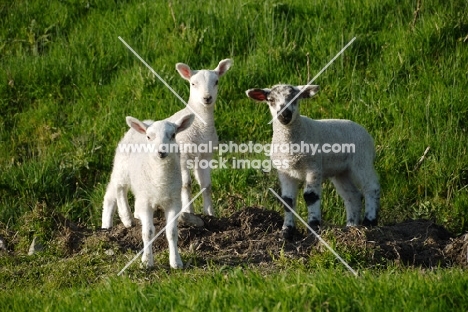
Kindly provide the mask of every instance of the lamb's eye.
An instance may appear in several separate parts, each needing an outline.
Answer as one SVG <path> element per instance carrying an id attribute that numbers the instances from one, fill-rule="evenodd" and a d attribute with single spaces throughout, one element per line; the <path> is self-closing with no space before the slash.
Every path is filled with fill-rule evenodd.
<path id="1" fill-rule="evenodd" d="M 192 86 L 195 86 L 195 83 L 191 83 Z"/>
<path id="2" fill-rule="evenodd" d="M 218 84 L 218 80 L 216 80 L 215 85 L 216 87 Z"/>
<path id="3" fill-rule="evenodd" d="M 147 134 L 147 139 L 150 140 L 151 140 L 150 136 L 148 135 Z"/>
<path id="4" fill-rule="evenodd" d="M 173 133 L 171 137 L 171 140 L 174 140 L 175 138 L 175 133 Z"/>

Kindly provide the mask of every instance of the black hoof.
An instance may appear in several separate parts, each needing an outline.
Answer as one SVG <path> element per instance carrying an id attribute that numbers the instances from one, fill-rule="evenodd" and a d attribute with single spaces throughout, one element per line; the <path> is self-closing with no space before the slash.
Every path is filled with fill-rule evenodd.
<path id="1" fill-rule="evenodd" d="M 362 223 L 363 226 L 377 226 L 377 219 L 370 220 L 366 217 L 365 217 Z"/>
<path id="2" fill-rule="evenodd" d="M 314 231 L 317 233 L 320 231 L 320 221 L 316 220 L 311 220 L 313 221 L 309 221 L 308 224 L 313 230 Z"/>
<path id="3" fill-rule="evenodd" d="M 289 226 L 287 227 L 282 229 L 282 234 L 284 239 L 291 240 L 293 238 L 295 231 L 295 227 Z"/>

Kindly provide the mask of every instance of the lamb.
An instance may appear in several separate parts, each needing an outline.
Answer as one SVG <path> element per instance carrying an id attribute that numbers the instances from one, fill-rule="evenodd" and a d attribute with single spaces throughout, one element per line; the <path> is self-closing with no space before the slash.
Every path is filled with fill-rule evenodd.
<path id="1" fill-rule="evenodd" d="M 270 111 L 273 117 L 273 135 L 271 149 L 271 160 L 273 164 L 287 164 L 277 166 L 278 175 L 281 187 L 281 197 L 288 206 L 295 210 L 299 184 L 304 182 L 304 191 L 303 195 L 308 211 L 308 223 L 314 230 L 318 230 L 321 223 L 321 212 L 320 208 L 321 186 L 323 180 L 329 178 L 344 201 L 347 214 L 347 226 L 355 226 L 359 224 L 361 216 L 361 208 L 363 194 L 365 199 L 365 213 L 362 225 L 371 226 L 377 225 L 380 196 L 380 187 L 377 175 L 374 168 L 375 150 L 372 136 L 362 126 L 349 120 L 332 119 L 314 120 L 299 114 L 299 100 L 312 97 L 320 90 L 318 85 L 296 86 L 278 84 L 269 89 L 250 89 L 246 91 L 247 96 L 257 101 L 268 103 Z M 294 216 L 285 205 L 285 215 L 282 229 L 283 237 L 290 239 L 295 231 Z M 291 147 L 287 152 L 273 148 L 282 144 L 286 144 Z M 331 146 L 336 151 L 341 147 L 348 147 L 340 153 L 332 153 Z M 286 105 L 299 93 L 301 94 L 288 106 Z M 292 143 L 298 144 L 295 151 L 293 152 Z M 313 156 L 312 146 L 318 147 Z M 298 145 L 302 149 L 297 152 Z"/>
<path id="2" fill-rule="evenodd" d="M 185 149 L 184 146 L 201 146 L 210 144 L 215 148 L 218 144 L 218 138 L 214 122 L 214 107 L 218 91 L 218 80 L 222 76 L 229 70 L 232 65 L 232 59 L 223 59 L 214 70 L 191 70 L 188 65 L 181 63 L 176 63 L 176 69 L 183 78 L 190 82 L 190 96 L 186 107 L 168 119 L 175 120 L 188 113 L 195 113 L 196 117 L 190 129 L 177 136 L 177 141 L 181 147 L 182 187 L 182 205 L 187 213 L 193 214 L 194 210 L 191 200 L 191 182 L 190 167 L 193 167 L 195 177 L 201 188 L 205 188 L 203 195 L 203 210 L 204 214 L 212 216 L 214 212 L 212 204 L 211 169 L 209 166 L 197 166 L 204 159 L 208 164 L 213 157 L 213 151 L 202 152 L 188 148 Z M 189 223 L 194 219 L 184 213 L 181 217 L 182 221 Z"/>
<path id="3" fill-rule="evenodd" d="M 155 265 L 150 241 L 155 236 L 155 228 L 153 222 L 153 213 L 156 208 L 164 208 L 166 223 L 166 236 L 168 241 L 170 266 L 174 268 L 182 268 L 183 264 L 177 248 L 178 235 L 177 220 L 173 220 L 180 211 L 182 206 L 181 201 L 181 191 L 182 183 L 180 161 L 175 137 L 190 126 L 194 119 L 194 114 L 185 114 L 173 122 L 167 120 L 142 122 L 134 117 L 127 117 L 126 121 L 130 128 L 122 139 L 116 152 L 111 178 L 104 197 L 102 221 L 102 229 L 110 229 L 113 224 L 112 219 L 117 205 L 120 218 L 126 227 L 132 226 L 133 221 L 127 199 L 128 188 L 130 188 L 135 197 L 135 217 L 141 221 L 142 229 L 142 239 L 145 246 L 142 257 L 142 262 L 147 268 Z M 127 149 L 132 142 L 132 149 Z M 146 148 L 138 150 L 137 146 Z"/>

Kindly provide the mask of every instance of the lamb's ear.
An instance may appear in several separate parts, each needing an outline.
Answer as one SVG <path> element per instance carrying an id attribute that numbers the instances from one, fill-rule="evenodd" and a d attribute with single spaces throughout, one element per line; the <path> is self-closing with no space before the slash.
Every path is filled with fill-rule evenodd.
<path id="1" fill-rule="evenodd" d="M 218 73 L 219 77 L 220 77 L 225 74 L 225 72 L 229 70 L 233 63 L 233 60 L 231 59 L 222 59 L 224 60 L 220 61 L 218 65 L 214 70 L 215 71 Z"/>
<path id="2" fill-rule="evenodd" d="M 189 114 L 182 117 L 178 120 L 175 122 L 176 128 L 176 133 L 178 133 L 187 129 L 191 125 L 194 120 L 195 115 L 193 114 Z"/>
<path id="3" fill-rule="evenodd" d="M 318 92 L 320 88 L 318 85 L 299 85 L 295 87 L 301 90 L 305 88 L 306 90 L 301 93 L 300 98 L 310 98 L 316 95 Z"/>
<path id="4" fill-rule="evenodd" d="M 269 89 L 265 89 L 253 88 L 255 89 L 250 89 L 246 91 L 246 95 L 250 98 L 261 102 L 266 102 L 268 96 L 271 90 Z"/>
<path id="5" fill-rule="evenodd" d="M 175 65 L 177 71 L 178 71 L 182 78 L 183 78 L 189 81 L 191 76 L 193 75 L 193 71 L 191 70 L 189 66 L 183 63 L 177 63 L 176 66 Z"/>
<path id="6" fill-rule="evenodd" d="M 130 116 L 126 116 L 126 121 L 129 127 L 133 128 L 133 129 L 142 134 L 146 134 L 146 132 L 147 126 L 142 122 L 136 118 Z"/>

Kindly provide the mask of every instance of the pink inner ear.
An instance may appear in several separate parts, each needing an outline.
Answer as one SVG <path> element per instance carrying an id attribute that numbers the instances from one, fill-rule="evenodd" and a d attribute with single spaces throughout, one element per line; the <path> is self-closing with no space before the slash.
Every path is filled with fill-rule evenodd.
<path id="1" fill-rule="evenodd" d="M 249 92 L 249 96 L 254 99 L 258 101 L 265 101 L 266 99 L 266 95 L 263 91 L 259 90 L 253 90 Z"/>
<path id="2" fill-rule="evenodd" d="M 224 74 L 229 68 L 230 64 L 228 62 L 224 62 L 226 63 L 220 64 L 222 65 L 218 67 L 218 75 L 220 76 L 224 75 Z"/>
<path id="3" fill-rule="evenodd" d="M 146 129 L 142 127 L 141 126 L 140 124 L 133 122 L 132 123 L 132 128 L 133 128 L 138 132 L 144 134 L 146 134 Z"/>
<path id="4" fill-rule="evenodd" d="M 185 66 L 181 65 L 182 66 L 178 66 L 178 68 L 177 68 L 179 72 L 184 78 L 189 79 L 190 79 L 191 75 L 191 71 L 190 68 L 189 68 Z"/>

